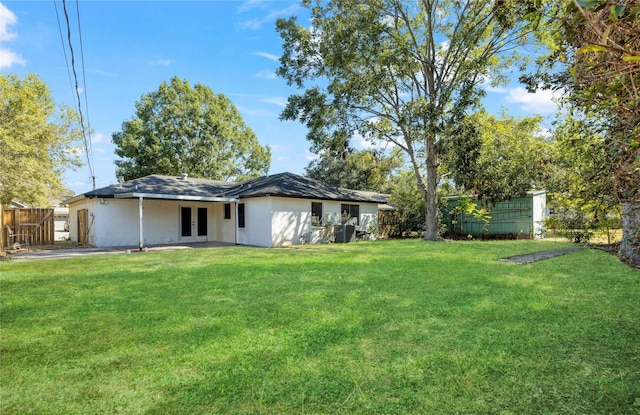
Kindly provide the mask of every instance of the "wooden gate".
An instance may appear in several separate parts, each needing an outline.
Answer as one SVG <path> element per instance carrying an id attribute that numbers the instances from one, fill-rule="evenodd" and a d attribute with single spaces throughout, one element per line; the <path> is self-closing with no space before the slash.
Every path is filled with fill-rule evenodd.
<path id="1" fill-rule="evenodd" d="M 77 235 L 79 244 L 87 244 L 88 224 L 88 209 L 81 209 L 77 211 Z"/>
<path id="2" fill-rule="evenodd" d="M 2 208 L 2 226 L 6 240 L 6 246 L 9 247 L 15 244 L 40 245 L 50 245 L 54 244 L 55 237 L 54 222 L 54 209 L 48 208 Z"/>

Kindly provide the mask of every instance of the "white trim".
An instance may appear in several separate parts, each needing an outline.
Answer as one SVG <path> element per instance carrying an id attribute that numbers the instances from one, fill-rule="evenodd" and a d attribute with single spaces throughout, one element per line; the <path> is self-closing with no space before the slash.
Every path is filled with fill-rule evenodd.
<path id="1" fill-rule="evenodd" d="M 141 195 L 138 199 L 138 206 L 139 228 L 139 250 L 143 250 L 144 246 L 143 225 L 143 199 L 144 199 Z"/>
<path id="2" fill-rule="evenodd" d="M 197 196 L 180 195 L 166 194 L 153 194 L 145 193 L 133 192 L 131 193 L 127 193 L 115 194 L 114 198 L 118 199 L 129 198 L 137 198 L 142 197 L 150 199 L 157 199 L 180 200 L 194 201 L 217 202 L 237 202 L 240 200 L 236 198 L 226 197 L 219 197 Z"/>

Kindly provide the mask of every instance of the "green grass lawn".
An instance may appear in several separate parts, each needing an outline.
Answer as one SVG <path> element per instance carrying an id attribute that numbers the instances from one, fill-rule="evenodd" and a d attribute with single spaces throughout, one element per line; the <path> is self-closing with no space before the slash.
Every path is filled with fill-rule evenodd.
<path id="1" fill-rule="evenodd" d="M 586 250 L 527 265 L 501 263 L 497 258 L 566 246 L 559 242 L 519 241 L 464 242 L 428 242 L 414 240 L 369 242 L 283 249 L 232 247 L 95 256 L 64 260 L 0 263 L 1 337 L 0 414 L 589 414 L 640 414 L 640 273 L 600 250 Z"/>

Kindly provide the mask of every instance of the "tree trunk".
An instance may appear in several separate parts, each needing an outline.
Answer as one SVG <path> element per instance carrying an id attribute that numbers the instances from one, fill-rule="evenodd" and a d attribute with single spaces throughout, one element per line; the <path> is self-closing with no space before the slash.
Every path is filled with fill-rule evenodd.
<path id="1" fill-rule="evenodd" d="M 620 248 L 621 254 L 630 262 L 632 266 L 640 267 L 640 201 L 631 201 L 622 203 L 622 232 L 623 230 L 622 240 Z"/>
<path id="2" fill-rule="evenodd" d="M 426 152 L 427 182 L 425 198 L 426 208 L 426 233 L 423 239 L 430 240 L 438 240 L 439 236 L 439 216 L 437 199 L 438 167 L 437 155 L 435 149 L 435 140 L 427 139 Z"/>

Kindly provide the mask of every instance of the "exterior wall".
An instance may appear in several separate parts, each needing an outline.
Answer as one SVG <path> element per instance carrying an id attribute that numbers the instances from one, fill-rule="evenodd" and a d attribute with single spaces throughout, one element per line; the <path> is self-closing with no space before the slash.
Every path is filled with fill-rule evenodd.
<path id="1" fill-rule="evenodd" d="M 243 245 L 247 245 L 269 247 L 273 246 L 271 235 L 271 206 L 272 202 L 271 198 L 266 197 L 262 198 L 242 199 L 238 204 L 245 204 L 245 228 L 237 228 L 237 243 Z"/>
<path id="2" fill-rule="evenodd" d="M 365 231 L 368 229 L 369 225 L 373 226 L 377 228 L 378 224 L 378 205 L 369 203 L 360 203 L 360 224 L 358 229 Z"/>
<path id="3" fill-rule="evenodd" d="M 117 246 L 138 246 L 139 242 L 138 231 L 139 227 L 138 216 L 138 199 L 104 199 L 104 203 L 94 202 L 95 211 L 89 213 L 90 236 L 88 240 L 89 244 L 100 247 Z M 145 214 L 150 210 L 146 209 Z M 100 199 L 92 199 L 95 201 Z"/>
<path id="4" fill-rule="evenodd" d="M 208 241 L 235 243 L 235 207 L 232 202 L 231 219 L 224 220 L 224 203 L 196 202 L 143 199 L 143 233 L 144 245 L 158 245 L 185 242 Z M 91 245 L 99 247 L 118 246 L 139 246 L 139 236 L 138 199 L 84 199 L 70 206 L 69 211 L 70 239 L 78 242 L 77 213 L 79 209 L 88 209 L 88 237 L 87 242 Z M 194 208 L 192 215 L 196 215 L 196 207 L 207 207 L 207 235 L 199 237 L 194 233 L 192 237 L 181 237 L 180 226 L 180 210 L 182 206 Z"/>
<path id="5" fill-rule="evenodd" d="M 533 195 L 533 230 L 535 239 L 540 239 L 546 236 L 545 226 L 546 214 L 546 193 L 542 192 Z"/>
<path id="6" fill-rule="evenodd" d="M 236 208 L 235 203 L 230 203 L 231 209 L 231 215 L 230 219 L 224 219 L 224 207 L 225 203 L 216 203 L 209 205 L 209 210 L 208 233 L 210 241 L 217 241 L 229 243 L 235 243 L 236 215 Z"/>
<path id="7" fill-rule="evenodd" d="M 79 242 L 78 231 L 78 211 L 84 209 L 88 209 L 88 228 L 87 243 L 96 246 L 96 228 L 90 224 L 92 224 L 92 220 L 95 216 L 95 207 L 97 203 L 97 199 L 83 199 L 69 206 L 69 237 L 71 241 Z"/>
<path id="8" fill-rule="evenodd" d="M 245 229 L 238 228 L 238 244 L 272 247 L 276 247 L 302 243 L 305 238 L 309 238 L 312 232 L 312 225 L 311 206 L 312 202 L 320 202 L 323 206 L 323 218 L 332 223 L 339 223 L 341 216 L 341 204 L 347 202 L 276 197 L 267 197 L 263 198 L 244 199 L 240 202 L 245 204 Z M 377 225 L 378 207 L 377 203 L 349 202 L 351 204 L 358 204 L 360 208 L 360 224 L 357 229 L 366 230 L 369 224 Z"/>
<path id="9" fill-rule="evenodd" d="M 301 243 L 303 236 L 311 231 L 311 200 L 301 199 L 273 198 L 272 207 L 272 246 L 283 246 Z"/>
<path id="10" fill-rule="evenodd" d="M 236 228 L 237 205 L 231 202 L 231 219 L 224 219 L 224 203 L 178 201 L 143 199 L 143 231 L 144 245 L 157 245 L 206 240 L 269 247 L 283 246 L 300 243 L 312 233 L 311 203 L 316 200 L 275 197 L 264 197 L 241 200 L 245 207 L 245 228 Z M 77 213 L 80 209 L 88 209 L 88 243 L 97 247 L 118 246 L 139 246 L 138 199 L 83 199 L 70 206 L 69 211 L 70 239 L 78 242 Z M 333 223 L 339 223 L 341 216 L 341 203 L 359 204 L 360 220 L 359 230 L 366 230 L 370 223 L 377 224 L 378 210 L 376 203 L 329 201 L 317 201 L 323 204 L 323 217 Z M 180 212 L 182 207 L 193 207 L 193 216 L 198 207 L 207 207 L 207 236 L 200 238 L 196 236 L 185 238 L 180 236 Z"/>

